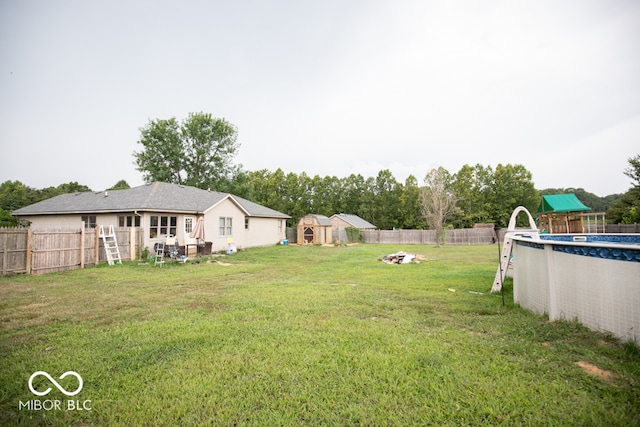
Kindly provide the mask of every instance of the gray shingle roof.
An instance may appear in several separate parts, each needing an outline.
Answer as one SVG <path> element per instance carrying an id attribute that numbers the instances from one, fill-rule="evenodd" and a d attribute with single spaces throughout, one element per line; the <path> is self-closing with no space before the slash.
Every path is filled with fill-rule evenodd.
<path id="1" fill-rule="evenodd" d="M 160 182 L 156 182 L 128 189 L 64 194 L 15 210 L 12 214 L 16 216 L 49 214 L 90 213 L 136 211 L 162 211 L 169 212 L 202 213 L 209 208 L 227 198 L 233 199 L 249 216 L 280 218 L 290 218 L 290 216 L 231 194 L 204 190 L 193 187 Z"/>
<path id="2" fill-rule="evenodd" d="M 376 226 L 363 219 L 356 215 L 350 214 L 346 214 L 342 213 L 340 214 L 336 214 L 331 217 L 336 217 L 340 218 L 354 227 L 361 229 L 373 229 L 377 228 Z"/>
<path id="3" fill-rule="evenodd" d="M 318 222 L 319 225 L 324 226 L 330 226 L 332 225 L 328 217 L 318 214 L 309 214 L 305 216 L 311 216 L 315 217 Z"/>

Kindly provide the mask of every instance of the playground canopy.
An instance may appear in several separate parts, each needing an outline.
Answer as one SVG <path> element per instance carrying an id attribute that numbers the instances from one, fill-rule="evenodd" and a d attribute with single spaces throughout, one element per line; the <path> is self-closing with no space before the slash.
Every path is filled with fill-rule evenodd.
<path id="1" fill-rule="evenodd" d="M 575 194 L 572 193 L 566 194 L 544 195 L 538 209 L 538 213 L 545 212 L 565 213 L 568 212 L 580 212 L 589 211 L 592 209 L 585 205 L 577 198 Z"/>
<path id="2" fill-rule="evenodd" d="M 583 204 L 573 193 L 566 194 L 544 195 L 540 203 L 538 210 L 538 219 L 539 229 L 541 233 L 561 234 L 568 233 L 599 233 L 605 231 L 605 212 L 590 212 L 591 208 Z"/>

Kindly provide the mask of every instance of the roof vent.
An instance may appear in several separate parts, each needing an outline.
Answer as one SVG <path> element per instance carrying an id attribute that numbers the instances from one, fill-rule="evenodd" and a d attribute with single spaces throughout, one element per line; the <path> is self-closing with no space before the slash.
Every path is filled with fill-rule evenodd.
<path id="1" fill-rule="evenodd" d="M 104 197 L 108 197 L 108 193 L 106 190 L 104 193 Z"/>

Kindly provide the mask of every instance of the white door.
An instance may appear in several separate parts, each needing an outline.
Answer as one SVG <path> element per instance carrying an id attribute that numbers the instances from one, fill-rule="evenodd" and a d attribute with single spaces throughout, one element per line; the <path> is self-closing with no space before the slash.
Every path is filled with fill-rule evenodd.
<path id="1" fill-rule="evenodd" d="M 197 243 L 197 239 L 190 237 L 190 233 L 192 232 L 194 227 L 196 223 L 196 218 L 193 216 L 185 216 L 184 219 L 184 234 L 185 244 L 195 244 Z"/>

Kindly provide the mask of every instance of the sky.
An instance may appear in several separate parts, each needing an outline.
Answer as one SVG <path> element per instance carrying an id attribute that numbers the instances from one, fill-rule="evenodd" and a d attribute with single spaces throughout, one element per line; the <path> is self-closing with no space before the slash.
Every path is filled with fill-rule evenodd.
<path id="1" fill-rule="evenodd" d="M 132 186 L 143 184 L 142 173 L 135 169 L 133 153 L 140 150 L 140 129 L 153 119 L 184 118 L 191 112 L 205 112 L 232 122 L 238 129 L 239 148 L 235 161 L 248 171 L 263 169 L 318 175 L 374 177 L 385 168 L 401 183 L 412 173 L 420 182 L 430 169 L 441 166 L 454 174 L 464 165 L 522 164 L 530 171 L 537 189 L 577 187 L 601 196 L 628 191 L 632 181 L 623 174 L 630 158 L 640 153 L 640 2 L 635 0 L 499 1 L 350 0 L 191 1 L 137 0 L 0 0 L 0 182 L 17 180 L 36 189 L 74 181 L 98 191 L 110 187 L 123 178 Z"/>

